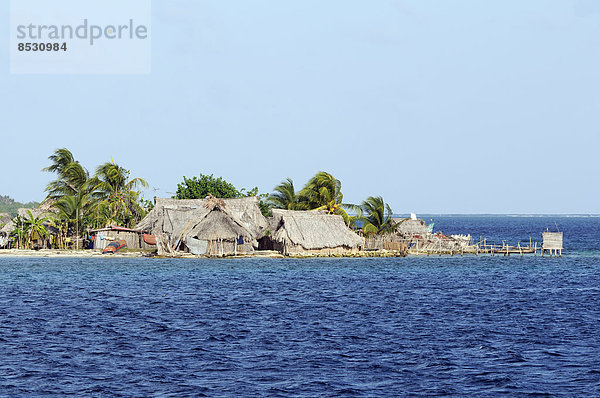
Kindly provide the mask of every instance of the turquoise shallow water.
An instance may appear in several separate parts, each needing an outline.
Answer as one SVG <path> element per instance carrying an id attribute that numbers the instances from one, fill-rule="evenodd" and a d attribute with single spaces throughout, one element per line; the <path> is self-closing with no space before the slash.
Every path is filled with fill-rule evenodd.
<path id="1" fill-rule="evenodd" d="M 387 259 L 239 260 L 63 259 L 0 258 L 0 396 L 81 395 L 116 396 L 353 396 L 600 396 L 600 257 L 598 253 L 598 219 L 563 221 L 567 250 L 563 258 L 517 257 L 430 257 Z M 529 229 L 540 230 L 528 220 L 469 218 L 435 219 L 438 226 L 448 233 L 486 231 L 489 236 L 528 240 Z"/>

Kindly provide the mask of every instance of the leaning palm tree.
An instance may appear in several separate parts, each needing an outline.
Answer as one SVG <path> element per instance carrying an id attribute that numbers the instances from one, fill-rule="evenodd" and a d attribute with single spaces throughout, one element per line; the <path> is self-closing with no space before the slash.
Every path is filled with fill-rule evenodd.
<path id="1" fill-rule="evenodd" d="M 46 200 L 54 200 L 56 204 L 52 205 L 65 213 L 62 218 L 68 220 L 75 229 L 77 238 L 84 227 L 82 221 L 83 217 L 88 213 L 92 204 L 90 197 L 95 188 L 94 181 L 90 177 L 89 172 L 78 162 L 74 158 L 73 154 L 67 148 L 61 148 L 56 150 L 48 159 L 53 163 L 42 170 L 57 174 L 57 179 L 49 183 L 46 188 L 48 194 Z"/>
<path id="2" fill-rule="evenodd" d="M 51 165 L 42 170 L 57 174 L 57 179 L 51 182 L 47 185 L 46 190 L 50 199 L 57 199 L 64 196 L 77 194 L 79 192 L 85 190 L 85 187 L 89 185 L 90 178 L 89 173 L 79 162 L 75 161 L 71 152 L 65 148 L 61 148 L 56 150 L 54 154 L 48 158 L 52 161 Z"/>
<path id="3" fill-rule="evenodd" d="M 330 214 L 337 214 L 342 216 L 347 224 L 349 224 L 350 219 L 345 209 L 352 206 L 343 204 L 343 195 L 341 191 L 341 182 L 332 175 L 326 172 L 321 171 L 308 181 L 306 185 L 298 194 L 298 207 L 303 209 L 312 210 L 325 210 Z"/>
<path id="4" fill-rule="evenodd" d="M 378 196 L 379 197 L 369 197 L 361 204 L 360 208 L 362 211 L 363 215 L 360 219 L 363 224 L 363 232 L 366 234 L 382 234 L 391 233 L 396 229 L 397 224 L 392 217 L 392 210 L 389 204 L 386 204 L 382 197 Z"/>
<path id="5" fill-rule="evenodd" d="M 292 179 L 288 178 L 274 188 L 274 192 L 268 197 L 268 201 L 272 208 L 282 209 L 289 210 L 298 210 L 298 199 Z"/>
<path id="6" fill-rule="evenodd" d="M 146 214 L 140 203 L 140 195 L 139 188 L 147 188 L 148 184 L 144 179 L 138 178 L 129 179 L 130 171 L 114 163 L 114 161 L 100 165 L 97 169 L 94 177 L 95 195 L 105 206 L 112 221 L 117 220 L 124 226 L 130 226 L 141 219 Z"/>
<path id="7" fill-rule="evenodd" d="M 60 148 L 55 150 L 54 154 L 47 158 L 52 161 L 51 165 L 41 170 L 47 172 L 56 173 L 60 175 L 71 163 L 75 162 L 74 156 L 68 149 L 64 148 Z"/>

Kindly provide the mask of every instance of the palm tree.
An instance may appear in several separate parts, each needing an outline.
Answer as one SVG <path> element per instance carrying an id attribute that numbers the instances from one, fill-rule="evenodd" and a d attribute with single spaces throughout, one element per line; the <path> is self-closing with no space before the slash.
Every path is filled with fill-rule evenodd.
<path id="1" fill-rule="evenodd" d="M 60 148 L 55 150 L 54 154 L 47 158 L 52 161 L 52 165 L 47 167 L 41 170 L 47 172 L 56 173 L 60 175 L 71 163 L 76 162 L 72 154 L 68 149 L 64 148 Z"/>
<path id="2" fill-rule="evenodd" d="M 46 200 L 56 200 L 54 205 L 62 213 L 59 217 L 74 225 L 76 235 L 78 238 L 84 226 L 81 222 L 82 218 L 88 213 L 93 204 L 89 198 L 95 188 L 95 181 L 91 179 L 88 171 L 78 162 L 74 158 L 73 154 L 66 147 L 55 150 L 54 154 L 48 158 L 53 163 L 42 170 L 57 174 L 57 179 L 49 183 L 46 189 L 48 193 Z"/>
<path id="3" fill-rule="evenodd" d="M 362 203 L 360 207 L 364 216 L 360 217 L 360 219 L 363 223 L 363 232 L 366 234 L 383 234 L 392 232 L 397 228 L 397 223 L 393 221 L 392 216 L 393 212 L 389 204 L 386 204 L 381 196 L 369 197 L 364 201 Z"/>
<path id="4" fill-rule="evenodd" d="M 22 249 L 22 245 L 25 239 L 25 232 L 23 227 L 22 220 L 19 216 L 15 220 L 15 226 L 12 232 L 11 231 L 11 236 L 14 237 L 14 240 L 18 249 Z"/>
<path id="5" fill-rule="evenodd" d="M 22 218 L 23 231 L 25 236 L 27 240 L 27 244 L 31 249 L 34 240 L 44 240 L 44 242 L 48 235 L 47 229 L 44 224 L 50 219 L 40 216 L 34 216 L 30 210 L 27 210 L 27 217 Z"/>
<path id="6" fill-rule="evenodd" d="M 268 201 L 271 207 L 279 209 L 292 210 L 298 210 L 298 198 L 294 186 L 292 179 L 288 178 L 274 188 L 274 192 L 268 197 Z"/>
<path id="7" fill-rule="evenodd" d="M 97 169 L 94 178 L 95 184 L 95 196 L 103 202 L 99 205 L 107 214 L 110 221 L 119 221 L 124 226 L 130 226 L 141 219 L 146 214 L 140 203 L 140 192 L 136 189 L 141 188 L 147 188 L 148 184 L 144 179 L 138 178 L 129 179 L 130 171 L 114 163 L 114 161 L 100 165 Z"/>
<path id="8" fill-rule="evenodd" d="M 350 218 L 344 208 L 351 208 L 351 205 L 342 204 L 343 199 L 343 195 L 341 191 L 341 182 L 329 173 L 321 171 L 308 181 L 306 185 L 298 194 L 299 208 L 311 210 L 326 210 L 330 214 L 337 214 L 342 216 L 347 224 L 349 224 Z"/>
<path id="9" fill-rule="evenodd" d="M 48 198 L 53 199 L 57 199 L 67 195 L 74 195 L 83 190 L 86 185 L 89 185 L 90 178 L 89 173 L 79 162 L 75 161 L 71 152 L 65 148 L 61 148 L 56 150 L 48 159 L 52 161 L 52 165 L 41 170 L 57 174 L 58 178 L 47 185 Z"/>
<path id="10" fill-rule="evenodd" d="M 79 236 L 86 225 L 94 220 L 87 220 L 97 205 L 91 196 L 92 194 L 89 190 L 72 195 L 64 196 L 56 200 L 52 206 L 58 210 L 58 212 L 55 217 L 59 223 L 66 223 L 67 227 L 70 225 L 75 228 L 76 235 Z"/>
<path id="11" fill-rule="evenodd" d="M 346 209 L 354 212 L 354 214 L 348 214 L 348 218 L 347 225 L 353 229 L 356 230 L 360 228 L 359 224 L 362 220 L 363 218 L 363 214 L 361 206 L 354 205 L 350 204 L 345 204 Z"/>

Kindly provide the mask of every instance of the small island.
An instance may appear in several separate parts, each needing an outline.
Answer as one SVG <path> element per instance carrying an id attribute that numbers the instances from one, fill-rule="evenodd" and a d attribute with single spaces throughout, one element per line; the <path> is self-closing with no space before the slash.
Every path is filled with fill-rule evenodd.
<path id="1" fill-rule="evenodd" d="M 381 196 L 369 196 L 359 205 L 344 203 L 341 182 L 328 172 L 320 171 L 298 191 L 289 177 L 274 188 L 272 194 L 260 194 L 257 189 L 239 189 L 222 178 L 202 174 L 179 183 L 174 197 L 145 199 L 141 191 L 149 186 L 144 178 L 131 178 L 130 172 L 113 161 L 98 166 L 93 175 L 77 161 L 67 148 L 56 149 L 49 159 L 51 164 L 42 170 L 54 175 L 55 179 L 46 186 L 46 199 L 39 205 L 34 202 L 25 207 L 15 209 L 15 203 L 7 200 L 9 213 L 0 213 L 0 254 L 59 256 L 93 256 L 108 253 L 126 256 L 171 257 L 401 257 L 408 255 L 521 254 L 538 253 L 537 243 L 526 246 L 489 245 L 484 241 L 474 243 L 470 235 L 447 235 L 433 231 L 434 223 L 428 224 L 411 213 L 411 218 L 394 218 L 392 209 Z M 548 236 L 548 245 L 539 246 L 542 253 L 562 254 L 562 237 Z"/>

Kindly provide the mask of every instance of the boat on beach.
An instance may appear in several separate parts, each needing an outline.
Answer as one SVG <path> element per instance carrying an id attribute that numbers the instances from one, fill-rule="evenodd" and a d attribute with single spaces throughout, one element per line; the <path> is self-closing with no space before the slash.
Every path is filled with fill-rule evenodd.
<path id="1" fill-rule="evenodd" d="M 120 250 L 126 247 L 127 247 L 127 242 L 123 240 L 122 240 L 112 242 L 103 250 L 103 254 L 114 254 L 118 252 Z"/>

